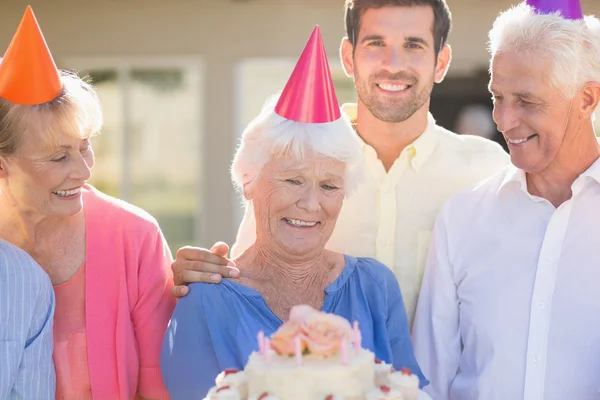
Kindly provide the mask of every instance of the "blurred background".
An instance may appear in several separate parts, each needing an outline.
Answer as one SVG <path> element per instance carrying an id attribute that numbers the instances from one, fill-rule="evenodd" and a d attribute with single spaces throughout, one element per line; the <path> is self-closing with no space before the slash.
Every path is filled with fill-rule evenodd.
<path id="1" fill-rule="evenodd" d="M 282 89 L 315 25 L 320 25 L 340 102 L 354 102 L 356 98 L 352 80 L 343 74 L 337 53 L 344 33 L 342 0 L 93 0 L 0 0 L 0 54 L 4 53 L 28 4 L 32 6 L 59 68 L 73 69 L 90 76 L 100 95 L 105 118 L 104 132 L 93 140 L 97 160 L 91 183 L 106 193 L 133 203 L 145 209 L 157 218 L 174 253 L 182 245 L 210 246 L 217 239 L 232 244 L 242 215 L 241 200 L 230 184 L 229 166 L 240 135 L 246 124 L 257 114 L 268 95 Z M 479 134 L 504 144 L 491 118 L 491 100 L 487 91 L 488 75 L 487 33 L 498 13 L 516 2 L 507 0 L 447 0 L 453 15 L 453 28 L 449 40 L 453 50 L 453 59 L 446 80 L 434 88 L 430 110 L 439 124 L 460 134 Z M 581 0 L 585 14 L 600 14 L 600 0 Z"/>

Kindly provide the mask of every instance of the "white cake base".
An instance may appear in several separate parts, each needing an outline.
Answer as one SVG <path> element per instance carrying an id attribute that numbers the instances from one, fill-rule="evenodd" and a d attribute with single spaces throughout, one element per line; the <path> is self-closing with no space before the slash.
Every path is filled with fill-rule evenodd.
<path id="1" fill-rule="evenodd" d="M 250 396 L 267 392 L 282 400 L 298 400 L 315 399 L 332 394 L 338 395 L 347 400 L 362 399 L 366 390 L 373 386 L 374 368 L 374 354 L 369 351 L 362 349 L 357 354 L 351 347 L 348 351 L 348 365 L 343 365 L 340 354 L 331 357 L 325 364 L 321 358 L 310 355 L 302 356 L 302 363 L 299 367 L 295 357 L 282 357 L 271 350 L 270 355 L 270 362 L 267 366 L 266 356 L 252 353 L 246 366 L 245 372 L 248 378 L 248 392 Z"/>

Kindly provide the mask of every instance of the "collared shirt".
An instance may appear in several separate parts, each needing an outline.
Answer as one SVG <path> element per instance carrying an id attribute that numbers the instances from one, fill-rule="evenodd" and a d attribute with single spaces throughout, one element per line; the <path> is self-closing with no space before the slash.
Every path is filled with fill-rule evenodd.
<path id="1" fill-rule="evenodd" d="M 0 240 L 0 399 L 26 399 L 47 400 L 54 399 L 56 378 L 52 356 L 52 327 L 55 303 L 53 290 L 49 277 L 31 257 L 19 248 Z"/>
<path id="2" fill-rule="evenodd" d="M 363 142 L 363 162 L 367 172 L 357 191 L 346 198 L 327 249 L 358 257 L 372 257 L 383 263 L 392 270 L 399 281 L 410 324 L 414 314 L 435 217 L 444 202 L 452 196 L 501 170 L 510 161 L 507 153 L 496 143 L 479 137 L 455 134 L 437 125 L 429 113 L 427 128 L 411 145 L 407 146 L 387 172 L 372 147 Z M 255 224 L 252 206 L 249 202 L 244 218 L 238 232 L 236 244 L 232 251 L 234 258 L 256 241 Z M 345 104 L 342 109 L 352 120 L 356 122 L 356 104 Z"/>
<path id="3" fill-rule="evenodd" d="M 572 184 L 572 197 L 556 208 L 547 200 L 528 194 L 524 172 L 512 166 L 475 188 L 457 195 L 444 206 L 437 220 L 413 331 L 417 360 L 432 383 L 426 390 L 436 399 L 589 400 L 600 398 L 600 260 L 598 249 L 600 234 L 600 159 Z"/>

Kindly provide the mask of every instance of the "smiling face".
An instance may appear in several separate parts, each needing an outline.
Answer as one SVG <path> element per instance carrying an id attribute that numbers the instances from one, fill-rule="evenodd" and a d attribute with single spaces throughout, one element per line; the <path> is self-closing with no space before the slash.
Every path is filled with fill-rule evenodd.
<path id="1" fill-rule="evenodd" d="M 442 80 L 450 60 L 450 51 L 448 46 L 444 46 L 436 59 L 433 31 L 434 13 L 430 6 L 417 6 L 409 7 L 392 6 L 368 9 L 362 14 L 355 49 L 349 40 L 344 40 L 342 47 L 342 59 L 346 72 L 354 77 L 359 100 L 377 119 L 387 122 L 401 122 L 409 118 L 419 110 L 428 108 L 429 100 L 434 83 Z"/>
<path id="2" fill-rule="evenodd" d="M 496 55 L 492 61 L 490 88 L 494 101 L 493 116 L 499 130 L 504 136 L 509 148 L 512 164 L 530 173 L 539 173 L 545 170 L 556 161 L 560 153 L 577 147 L 570 146 L 575 142 L 578 129 L 570 129 L 570 122 L 576 119 L 576 103 L 565 98 L 560 91 L 550 85 L 547 74 L 548 68 L 547 62 L 541 58 L 531 54 L 509 52 Z"/>
<path id="3" fill-rule="evenodd" d="M 257 243 L 282 257 L 289 256 L 308 256 L 322 252 L 332 233 L 343 203 L 345 167 L 343 162 L 313 154 L 309 154 L 301 160 L 292 159 L 284 157 L 271 160 L 263 168 L 256 181 L 245 195 L 253 203 L 257 226 Z"/>
<path id="4" fill-rule="evenodd" d="M 42 140 L 34 134 L 29 134 L 24 136 L 18 149 L 14 154 L 1 160 L 0 183 L 3 195 L 7 195 L 18 208 L 30 214 L 53 218 L 68 217 L 79 213 L 83 207 L 81 188 L 91 176 L 91 170 L 94 164 L 94 155 L 88 138 L 82 138 L 77 135 L 57 135 L 55 140 L 49 144 L 47 140 Z"/>

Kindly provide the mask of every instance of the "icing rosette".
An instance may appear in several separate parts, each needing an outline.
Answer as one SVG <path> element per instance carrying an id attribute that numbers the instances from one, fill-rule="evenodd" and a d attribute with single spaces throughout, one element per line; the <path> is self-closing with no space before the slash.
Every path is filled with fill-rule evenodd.
<path id="1" fill-rule="evenodd" d="M 405 400 L 405 398 L 401 392 L 395 389 L 385 385 L 383 385 L 372 389 L 367 392 L 365 399 L 368 400 Z"/>
<path id="2" fill-rule="evenodd" d="M 375 363 L 375 385 L 378 386 L 387 385 L 389 376 L 394 370 L 392 365 L 376 358 Z"/>
<path id="3" fill-rule="evenodd" d="M 296 346 L 295 341 L 296 337 L 300 336 L 301 350 L 303 353 L 306 348 L 306 342 L 302 339 L 303 335 L 303 331 L 300 323 L 290 320 L 279 328 L 271 337 L 271 348 L 281 355 L 294 355 Z"/>
<path id="4" fill-rule="evenodd" d="M 314 313 L 319 312 L 310 306 L 306 305 L 298 305 L 294 306 L 290 312 L 289 321 L 292 322 L 296 322 L 300 324 L 304 323 L 304 322 L 309 315 Z"/>
<path id="5" fill-rule="evenodd" d="M 327 357 L 336 354 L 339 350 L 342 343 L 342 339 L 346 339 L 346 343 L 350 343 L 352 331 L 350 323 L 342 317 L 332 314 L 316 312 L 308 315 L 303 326 L 304 330 L 304 337 L 309 353 Z"/>
<path id="6" fill-rule="evenodd" d="M 419 379 L 417 375 L 413 374 L 410 370 L 406 368 L 402 368 L 401 371 L 394 372 L 389 375 L 388 380 L 389 385 L 394 388 L 402 392 L 406 400 L 417 400 L 418 396 L 419 383 Z"/>
<path id="7" fill-rule="evenodd" d="M 243 400 L 243 399 L 238 390 L 230 386 L 226 385 L 224 386 L 211 388 L 206 397 L 205 396 L 205 400 Z"/>
<path id="8" fill-rule="evenodd" d="M 245 372 L 234 368 L 226 369 L 219 374 L 216 379 L 216 387 L 219 388 L 225 386 L 229 386 L 236 389 L 239 393 L 242 398 L 246 398 L 248 394 L 248 387 L 247 376 Z"/>
<path id="9" fill-rule="evenodd" d="M 278 397 L 277 397 L 273 395 L 268 392 L 263 392 L 257 395 L 250 396 L 248 400 L 279 400 Z"/>
<path id="10" fill-rule="evenodd" d="M 296 338 L 300 339 L 300 350 L 304 353 L 319 355 L 325 357 L 331 356 L 337 353 L 340 349 L 343 339 L 350 343 L 352 333 L 352 329 L 349 322 L 342 317 L 317 311 L 308 306 L 297 306 L 292 309 L 289 321 L 280 327 L 276 333 L 271 336 L 271 346 L 279 355 L 295 355 L 296 351 Z"/>

